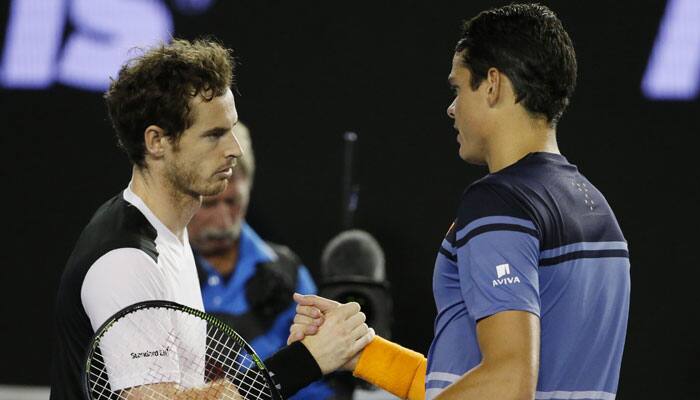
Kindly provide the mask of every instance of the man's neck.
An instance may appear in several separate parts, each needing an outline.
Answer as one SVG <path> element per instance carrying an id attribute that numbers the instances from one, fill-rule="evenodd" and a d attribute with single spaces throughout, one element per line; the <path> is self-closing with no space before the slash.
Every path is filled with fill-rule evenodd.
<path id="1" fill-rule="evenodd" d="M 201 204 L 200 199 L 178 191 L 160 174 L 152 172 L 146 169 L 140 169 L 134 166 L 132 177 L 132 184 L 131 189 L 145 204 L 153 213 L 180 241 L 184 241 L 184 232 L 188 223 Z"/>
<path id="2" fill-rule="evenodd" d="M 500 124 L 497 131 L 489 137 L 486 162 L 490 173 L 494 173 L 515 163 L 530 153 L 539 152 L 560 153 L 558 147 L 555 128 L 549 126 L 545 121 L 526 117 L 522 118 L 515 118 Z"/>

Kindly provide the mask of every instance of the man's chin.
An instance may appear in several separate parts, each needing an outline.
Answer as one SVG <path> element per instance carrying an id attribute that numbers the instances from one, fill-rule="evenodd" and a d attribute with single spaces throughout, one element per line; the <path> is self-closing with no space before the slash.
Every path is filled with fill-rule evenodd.
<path id="1" fill-rule="evenodd" d="M 486 164 L 486 162 L 483 157 L 464 151 L 460 148 L 459 155 L 460 158 L 464 161 L 472 165 L 481 166 L 487 165 Z"/>
<path id="2" fill-rule="evenodd" d="M 201 196 L 212 196 L 217 195 L 225 191 L 228 184 L 228 180 L 224 179 L 219 181 L 218 181 L 209 185 L 201 190 L 200 193 Z"/>

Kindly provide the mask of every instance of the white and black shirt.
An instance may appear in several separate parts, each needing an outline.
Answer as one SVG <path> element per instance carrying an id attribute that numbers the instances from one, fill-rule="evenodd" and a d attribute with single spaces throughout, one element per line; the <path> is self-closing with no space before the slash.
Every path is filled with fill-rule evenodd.
<path id="1" fill-rule="evenodd" d="M 138 302 L 149 300 L 171 300 L 203 311 L 203 305 L 194 260 L 186 230 L 180 239 L 166 227 L 132 190 L 128 188 L 100 207 L 82 233 L 69 259 L 59 287 L 55 311 L 56 327 L 52 366 L 52 378 L 51 399 L 75 399 L 83 397 L 81 375 L 87 347 L 94 332 L 111 316 L 121 309 Z M 148 365 L 129 365 L 129 371 L 110 371 L 110 382 L 116 389 L 150 383 L 140 380 L 138 370 Z M 150 348 L 154 339 L 142 334 L 134 334 L 134 353 Z M 174 377 L 180 374 L 182 368 L 192 368 L 192 366 L 178 365 L 175 360 L 170 370 Z M 204 338 L 191 340 L 194 346 L 204 346 Z M 109 348 L 102 350 L 109 358 Z"/>
<path id="2" fill-rule="evenodd" d="M 194 259 L 186 232 L 180 240 L 160 222 L 139 197 L 128 188 L 101 206 L 81 234 L 68 261 L 59 286 L 55 310 L 55 330 L 51 374 L 51 400 L 79 399 L 84 397 L 82 376 L 87 349 L 94 333 L 107 319 L 120 310 L 135 303 L 148 300 L 170 300 L 201 310 L 203 306 Z M 321 378 L 321 370 L 312 355 L 300 341 L 278 351 L 264 362 L 273 375 L 284 398 L 289 397 L 308 384 Z M 156 382 L 140 371 L 150 368 L 149 361 L 141 360 L 122 371 L 109 371 L 112 390 Z M 137 322 L 133 324 L 134 354 L 153 347 L 161 339 L 155 334 L 144 333 Z M 187 376 L 187 368 L 202 371 L 201 365 L 193 364 L 182 365 L 174 358 L 158 381 L 168 381 L 168 377 Z M 204 363 L 205 331 L 186 340 L 196 351 L 201 348 Z M 110 357 L 109 345 L 103 342 L 101 348 L 106 359 Z M 187 386 L 196 386 L 202 382 L 180 382 Z M 193 380 L 199 380 L 195 374 Z"/>

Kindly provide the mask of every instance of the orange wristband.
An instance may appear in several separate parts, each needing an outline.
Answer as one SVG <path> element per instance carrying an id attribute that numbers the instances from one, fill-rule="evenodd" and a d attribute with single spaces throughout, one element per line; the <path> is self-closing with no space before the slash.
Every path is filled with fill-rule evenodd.
<path id="1" fill-rule="evenodd" d="M 427 361 L 423 355 L 375 335 L 374 340 L 364 349 L 353 372 L 353 375 L 373 384 L 403 399 L 416 400 L 425 400 L 425 377 Z"/>

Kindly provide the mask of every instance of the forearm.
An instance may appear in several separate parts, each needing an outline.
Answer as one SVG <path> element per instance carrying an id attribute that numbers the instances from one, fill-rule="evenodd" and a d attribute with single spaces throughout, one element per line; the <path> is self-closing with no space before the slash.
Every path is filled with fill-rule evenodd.
<path id="1" fill-rule="evenodd" d="M 434 400 L 464 400 L 469 399 L 492 400 L 533 400 L 535 395 L 537 376 L 537 371 L 527 367 L 517 360 L 501 360 L 497 362 L 487 363 L 483 362 L 469 371 L 456 381 L 443 390 Z"/>
<path id="2" fill-rule="evenodd" d="M 427 361 L 423 355 L 376 336 L 374 340 L 364 349 L 353 372 L 354 376 L 358 377 L 404 399 L 415 400 L 423 400 L 425 396 L 425 377 Z"/>

